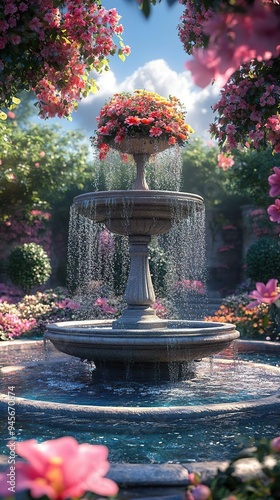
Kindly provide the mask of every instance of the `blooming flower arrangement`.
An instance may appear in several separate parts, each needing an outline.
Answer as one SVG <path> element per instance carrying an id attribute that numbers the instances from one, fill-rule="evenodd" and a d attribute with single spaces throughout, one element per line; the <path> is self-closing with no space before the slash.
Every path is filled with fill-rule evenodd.
<path id="1" fill-rule="evenodd" d="M 110 147 L 120 149 L 118 145 L 128 137 L 137 137 L 163 140 L 167 142 L 169 146 L 177 144 L 181 146 L 185 145 L 190 135 L 193 131 L 191 127 L 184 121 L 186 112 L 178 98 L 172 96 L 165 98 L 156 93 L 140 89 L 141 90 L 135 90 L 133 94 L 125 93 L 114 94 L 112 98 L 103 106 L 97 119 L 98 125 L 96 136 L 92 138 L 92 144 L 99 149 L 99 158 L 104 160 Z"/>
<path id="2" fill-rule="evenodd" d="M 0 5 L 0 108 L 14 107 L 19 101 L 17 97 L 22 90 L 35 91 L 39 113 L 43 118 L 54 117 L 69 117 L 81 98 L 98 90 L 95 80 L 89 77 L 89 73 L 94 70 L 99 73 L 108 67 L 108 57 L 118 52 L 120 59 L 124 60 L 131 50 L 123 44 L 121 36 L 124 28 L 119 23 L 120 17 L 115 9 L 106 10 L 99 0 L 57 0 L 30 0 L 26 1 L 12 0 L 3 0 Z M 2 110 L 0 118 L 6 119 L 6 115 Z M 119 41 L 119 46 L 114 42 L 115 37 Z"/>

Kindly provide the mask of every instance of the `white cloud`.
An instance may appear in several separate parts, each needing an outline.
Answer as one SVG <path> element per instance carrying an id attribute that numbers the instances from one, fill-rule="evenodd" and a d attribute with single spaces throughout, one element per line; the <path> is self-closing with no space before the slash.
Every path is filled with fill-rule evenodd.
<path id="1" fill-rule="evenodd" d="M 148 62 L 140 67 L 122 81 L 118 83 L 113 72 L 109 71 L 98 76 L 97 80 L 100 90 L 97 94 L 91 95 L 80 103 L 78 111 L 73 116 L 73 124 L 85 130 L 89 135 L 93 133 L 96 128 L 96 117 L 107 99 L 114 93 L 126 91 L 131 92 L 138 88 L 143 88 L 147 90 L 154 91 L 166 97 L 170 94 L 179 98 L 185 105 L 187 112 L 186 121 L 194 128 L 196 136 L 200 137 L 209 138 L 208 132 L 209 125 L 213 120 L 213 113 L 210 106 L 218 100 L 219 89 L 214 86 L 209 86 L 204 89 L 200 89 L 194 85 L 189 71 L 178 73 L 171 69 L 163 58 Z"/>

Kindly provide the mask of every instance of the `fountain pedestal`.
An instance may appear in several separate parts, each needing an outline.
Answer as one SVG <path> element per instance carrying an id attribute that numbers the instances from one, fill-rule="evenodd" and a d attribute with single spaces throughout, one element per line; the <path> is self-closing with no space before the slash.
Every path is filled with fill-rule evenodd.
<path id="1" fill-rule="evenodd" d="M 138 328 L 143 329 L 160 328 L 166 328 L 166 322 L 162 321 L 156 314 L 154 309 L 150 306 L 156 301 L 150 273 L 148 257 L 149 255 L 148 245 L 151 240 L 151 236 L 147 235 L 129 235 L 130 270 L 125 293 L 124 295 L 127 305 L 122 314 L 121 318 L 116 321 L 112 324 L 113 329 L 133 329 Z"/>

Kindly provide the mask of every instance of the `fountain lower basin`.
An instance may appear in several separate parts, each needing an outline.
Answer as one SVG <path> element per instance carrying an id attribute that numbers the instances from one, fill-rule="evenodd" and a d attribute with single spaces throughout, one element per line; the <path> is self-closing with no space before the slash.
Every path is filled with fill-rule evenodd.
<path id="1" fill-rule="evenodd" d="M 45 338 L 51 341 L 58 350 L 67 354 L 91 361 L 95 363 L 97 370 L 106 366 L 111 370 L 116 368 L 120 371 L 132 371 L 140 376 L 142 363 L 144 363 L 144 371 L 147 376 L 147 370 L 154 369 L 161 376 L 170 372 L 169 364 L 178 366 L 178 378 L 184 378 L 184 373 L 189 373 L 188 364 L 195 359 L 200 359 L 215 354 L 229 346 L 233 341 L 239 337 L 239 333 L 234 325 L 223 323 L 175 320 L 161 320 L 161 327 L 147 330 L 143 329 L 120 329 L 112 328 L 112 321 L 102 320 L 96 321 L 63 322 L 48 325 L 45 334 Z"/>

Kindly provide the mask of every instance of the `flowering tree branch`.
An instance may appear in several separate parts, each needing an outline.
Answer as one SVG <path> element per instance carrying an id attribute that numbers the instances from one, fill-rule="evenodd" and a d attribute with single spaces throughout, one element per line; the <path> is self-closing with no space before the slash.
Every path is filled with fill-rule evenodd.
<path id="1" fill-rule="evenodd" d="M 130 48 L 122 43 L 123 26 L 119 23 L 120 17 L 115 9 L 106 10 L 101 4 L 100 0 L 31 0 L 27 1 L 13 0 L 4 0 L 0 6 L 0 106 L 2 110 L 0 118 L 5 119 L 7 114 L 2 109 L 13 109 L 19 102 L 17 96 L 23 90 L 35 92 L 40 116 L 45 118 L 56 116 L 69 118 L 81 99 L 91 93 L 97 92 L 98 88 L 92 73 L 99 73 L 109 68 L 108 58 L 117 53 L 122 61 L 130 52 Z"/>

